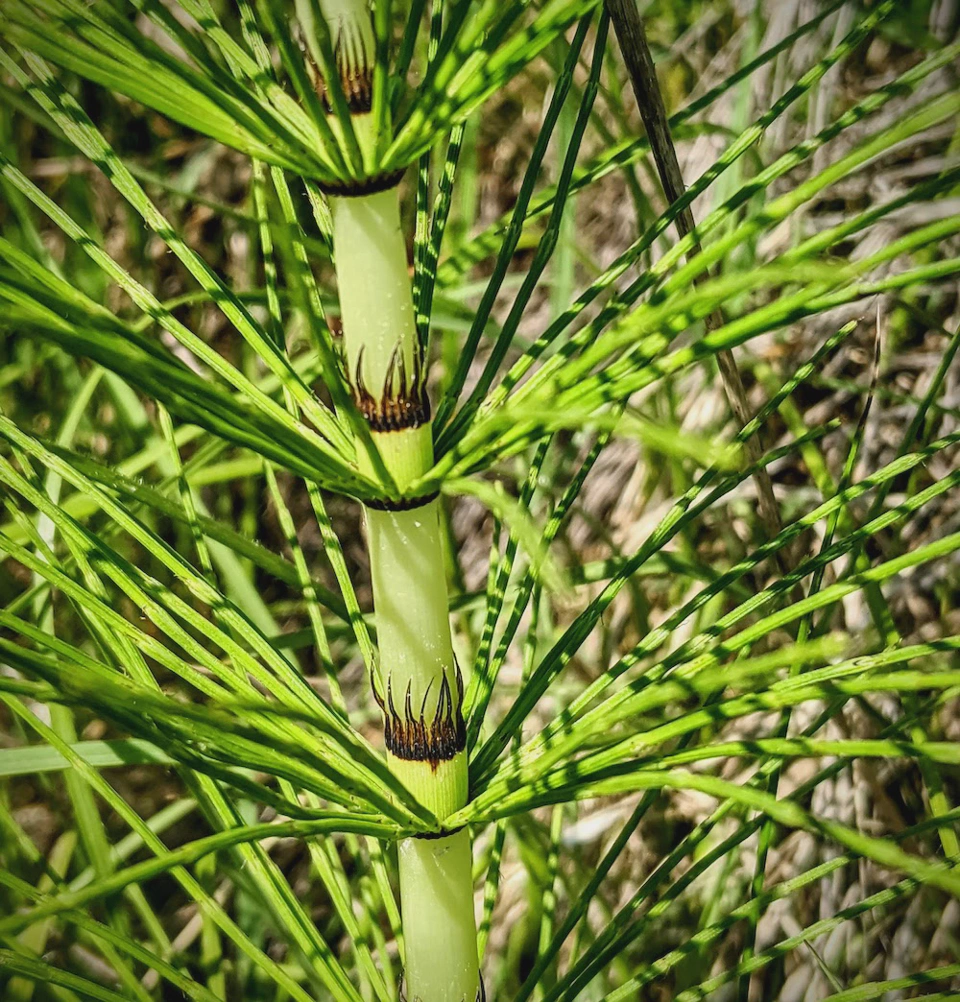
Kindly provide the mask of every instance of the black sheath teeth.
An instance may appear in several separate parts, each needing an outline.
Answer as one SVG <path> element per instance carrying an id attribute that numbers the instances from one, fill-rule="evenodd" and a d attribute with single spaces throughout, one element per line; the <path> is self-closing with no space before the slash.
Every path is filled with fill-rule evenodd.
<path id="1" fill-rule="evenodd" d="M 422 364 L 419 351 L 414 351 L 414 366 L 412 378 L 408 379 L 405 359 L 398 343 L 391 354 L 379 400 L 368 389 L 363 379 L 362 368 L 364 349 L 360 349 L 357 358 L 352 389 L 354 401 L 372 431 L 382 433 L 416 428 L 430 421 L 431 410 L 423 379 Z"/>
<path id="2" fill-rule="evenodd" d="M 394 697 L 392 679 L 388 679 L 385 700 L 374 682 L 372 691 L 385 717 L 385 743 L 392 755 L 405 760 L 429 762 L 434 768 L 442 761 L 454 758 L 466 746 L 466 729 L 461 710 L 463 695 L 463 683 L 460 668 L 455 666 L 456 697 L 454 697 L 448 676 L 444 673 L 435 709 L 430 717 L 426 708 L 432 684 L 428 685 L 420 704 L 419 712 L 415 711 L 413 704 L 412 683 L 408 683 L 402 703 L 402 711 L 397 707 Z"/>

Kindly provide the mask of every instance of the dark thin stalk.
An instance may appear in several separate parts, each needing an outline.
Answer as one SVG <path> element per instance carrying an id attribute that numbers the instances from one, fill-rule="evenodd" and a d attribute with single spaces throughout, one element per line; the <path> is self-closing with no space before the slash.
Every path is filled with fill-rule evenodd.
<path id="1" fill-rule="evenodd" d="M 652 57 L 635 0 L 605 0 L 605 7 L 611 19 L 625 61 L 665 194 L 669 202 L 675 203 L 683 196 L 685 189 Z M 718 366 L 729 402 L 740 425 L 746 425 L 751 417 L 744 386 L 731 350 L 724 350 L 717 353 Z M 759 467 L 754 477 L 758 492 L 758 512 L 770 539 L 780 532 L 782 525 L 770 478 L 765 468 Z M 691 207 L 685 206 L 674 219 L 681 238 L 696 230 Z M 758 433 L 746 441 L 745 446 L 749 460 L 756 463 L 763 449 Z M 725 325 L 722 313 L 718 308 L 704 319 L 708 333 Z M 696 285 L 710 277 L 705 273 L 694 279 Z M 701 251 L 698 239 L 693 246 L 691 256 Z"/>

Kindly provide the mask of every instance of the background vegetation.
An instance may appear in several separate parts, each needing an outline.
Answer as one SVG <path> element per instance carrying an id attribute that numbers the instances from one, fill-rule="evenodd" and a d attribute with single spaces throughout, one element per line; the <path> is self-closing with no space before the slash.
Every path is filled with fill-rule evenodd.
<path id="1" fill-rule="evenodd" d="M 503 80 L 458 124 L 438 118 L 433 156 L 407 171 L 401 190 L 417 309 L 427 319 L 456 657 L 466 676 L 472 800 L 455 820 L 471 824 L 483 975 L 488 1000 L 855 1000 L 960 997 L 959 811 L 960 485 L 958 12 L 956 2 L 719 1 L 641 4 L 704 252 L 679 242 L 613 32 L 588 3 L 566 13 L 571 26 Z M 282 330 L 280 353 L 322 403 L 331 397 L 314 333 L 339 329 L 324 198 L 290 166 L 285 186 L 259 161 L 56 62 L 61 28 L 29 37 L 29 16 L 71 20 L 71 3 L 0 3 L 0 481 L 3 500 L 0 635 L 0 995 L 5 1001 L 390 999 L 402 992 L 395 839 L 433 826 L 381 768 L 382 720 L 369 686 L 375 631 L 358 489 L 330 491 L 292 419 L 279 431 L 226 400 L 240 376 L 281 412 L 287 382 L 249 332 Z M 184 51 L 169 6 L 114 3 L 101 8 L 165 53 Z M 533 392 L 506 394 L 502 378 L 546 332 L 561 347 Z M 784 530 L 761 520 L 745 442 L 757 427 Z M 744 434 L 720 381 L 715 354 L 734 346 L 754 426 Z M 429 9 L 412 53 L 411 84 L 427 76 Z M 231 37 L 243 36 L 236 8 L 215 5 Z M 408 11 L 395 5 L 395 42 Z"/>

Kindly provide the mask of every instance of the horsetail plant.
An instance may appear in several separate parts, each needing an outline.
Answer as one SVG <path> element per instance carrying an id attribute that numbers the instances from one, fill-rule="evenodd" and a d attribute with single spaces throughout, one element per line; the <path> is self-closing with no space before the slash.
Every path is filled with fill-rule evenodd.
<path id="1" fill-rule="evenodd" d="M 908 634 L 891 611 L 904 584 L 930 572 L 945 608 L 956 595 L 960 536 L 945 509 L 958 495 L 956 407 L 944 397 L 956 351 L 956 211 L 957 43 L 933 14 L 927 49 L 854 98 L 836 98 L 837 73 L 904 14 L 897 3 L 826 3 L 776 36 L 758 4 L 738 66 L 668 119 L 634 4 L 593 0 L 375 0 L 0 0 L 0 330 L 0 494 L 4 503 L 0 699 L 14 742 L 0 750 L 0 777 L 67 777 L 64 819 L 49 855 L 34 843 L 8 797 L 0 798 L 0 974 L 11 1002 L 185 998 L 439 1002 L 645 999 L 653 982 L 676 999 L 796 997 L 796 971 L 813 970 L 806 998 L 865 999 L 960 978 L 936 951 L 910 975 L 827 950 L 819 939 L 879 913 L 960 896 L 948 708 L 960 687 L 959 640 L 935 620 Z M 942 354 L 889 455 L 871 450 L 868 414 L 883 382 L 842 384 L 858 420 L 804 422 L 803 393 L 824 390 L 877 301 L 896 309 L 902 339 L 919 324 L 943 339 Z M 472 233 L 479 115 L 502 95 L 529 90 L 543 99 L 535 139 L 508 213 Z M 647 518 L 591 564 L 565 536 L 613 442 L 639 450 Z M 243 164 L 249 197 L 241 209 L 196 191 L 196 163 L 175 178 L 145 167 L 123 130 L 139 120 L 217 166 Z M 910 773 L 910 816 L 891 828 L 824 807 L 825 793 L 875 759 Z M 822 199 L 902 150 L 924 144 L 944 155 L 895 195 L 808 225 Z M 571 233 L 579 204 L 618 179 L 636 232 L 600 265 Z M 901 877 L 877 892 L 855 883 L 841 908 L 763 939 L 760 923 L 854 864 Z M 482 503 L 494 525 L 486 588 L 471 592 L 460 576 L 449 502 L 464 495 Z M 661 842 L 656 863 L 633 881 L 631 847 L 656 835 L 671 791 L 708 799 L 711 807 Z M 195 202 L 237 236 L 254 266 L 240 279 L 188 225 L 181 203 Z M 134 767 L 175 778 L 178 797 L 147 819 L 106 771 Z M 94 166 L 123 241 L 107 232 L 88 173 L 48 185 L 30 165 L 48 147 Z M 373 616 L 363 612 L 337 496 L 362 507 Z M 736 427 L 689 434 L 715 362 L 728 390 Z M 787 341 L 795 328 L 817 335 L 784 374 L 754 353 L 741 380 L 733 349 Z M 494 924 L 508 866 L 525 876 L 530 915 L 508 930 Z M 715 161 L 684 185 L 672 137 L 721 142 Z M 583 803 L 599 804 L 612 837 L 583 836 Z M 288 839 L 307 852 L 308 890 L 281 859 Z M 697 914 L 688 935 L 664 935 L 681 901 Z M 783 502 L 775 478 L 786 467 L 810 484 Z M 175 933 L 155 885 L 192 915 Z M 29 381 L 69 389 L 34 411 Z M 791 834 L 825 857 L 791 867 Z M 188 821 L 197 836 L 169 849 L 163 833 Z M 382 719 L 384 755 L 370 739 L 371 712 Z M 752 489 L 762 510 L 756 525 L 742 512 Z M 281 542 L 261 530 L 265 496 Z M 648 135 L 637 134 L 625 67 Z M 309 560 L 311 535 L 327 560 Z"/>
<path id="2" fill-rule="evenodd" d="M 401 493 L 401 500 L 367 503 L 365 517 L 379 649 L 379 673 L 372 686 L 385 719 L 384 736 L 391 770 L 436 818 L 445 818 L 467 805 L 468 781 L 462 675 L 452 648 L 438 491 L 413 496 L 407 493 L 433 466 L 433 438 L 422 346 L 418 337 L 395 172 L 328 189 L 347 381 L 385 471 Z M 456 832 L 402 841 L 398 848 L 405 956 L 404 979 L 411 998 L 433 1000 L 480 997 L 470 840 L 466 826 Z M 350 112 L 343 129 L 359 136 L 364 163 L 373 163 L 386 122 L 376 120 L 373 107 L 375 43 L 366 4 L 361 0 L 321 9 L 328 26 L 322 37 L 335 39 L 336 77 Z M 372 478 L 377 472 L 361 458 L 361 466 Z"/>

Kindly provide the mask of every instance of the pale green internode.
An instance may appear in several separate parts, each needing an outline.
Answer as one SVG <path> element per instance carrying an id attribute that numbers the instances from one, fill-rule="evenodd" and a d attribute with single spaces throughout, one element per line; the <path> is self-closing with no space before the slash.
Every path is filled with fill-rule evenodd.
<path id="1" fill-rule="evenodd" d="M 467 758 L 465 751 L 460 751 L 451 759 L 435 761 L 413 761 L 388 753 L 391 769 L 412 793 L 439 818 L 450 817 L 467 803 L 468 783 Z"/>
<path id="2" fill-rule="evenodd" d="M 409 486 L 418 480 L 433 465 L 433 446 L 431 425 L 426 425 L 387 433 L 373 433 L 373 439 L 384 465 L 400 492 L 405 494 Z M 376 474 L 371 460 L 366 450 L 359 450 L 358 455 L 358 467 L 365 475 L 375 478 Z"/>
<path id="3" fill-rule="evenodd" d="M 474 1002 L 479 992 L 479 982 L 473 897 L 462 893 L 463 888 L 472 886 L 470 837 L 464 829 L 450 837 L 439 839 L 412 839 L 401 842 L 398 850 L 402 914 L 405 943 L 404 993 L 409 1002 L 418 999 L 424 1002 Z"/>
<path id="4" fill-rule="evenodd" d="M 438 500 L 410 511 L 367 511 L 367 525 L 374 598 L 378 619 L 378 633 L 385 688 L 382 695 L 401 701 L 412 684 L 412 700 L 416 710 L 427 697 L 435 707 L 444 678 L 456 692 L 457 684 L 446 606 L 446 584 L 439 532 Z"/>
<path id="5" fill-rule="evenodd" d="M 362 197 L 340 197 L 331 199 L 337 276 L 347 373 L 356 390 L 361 385 L 378 400 L 385 390 L 397 391 L 401 369 L 410 380 L 416 368 L 416 331 L 405 242 L 402 231 L 397 191 L 392 189 Z M 393 384 L 387 384 L 387 376 L 393 360 Z"/>

